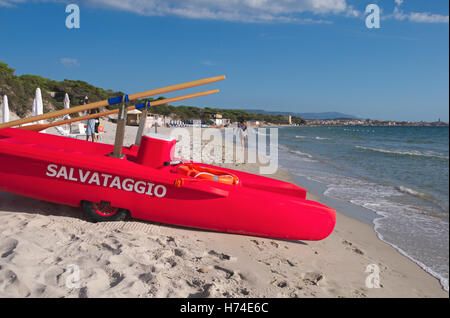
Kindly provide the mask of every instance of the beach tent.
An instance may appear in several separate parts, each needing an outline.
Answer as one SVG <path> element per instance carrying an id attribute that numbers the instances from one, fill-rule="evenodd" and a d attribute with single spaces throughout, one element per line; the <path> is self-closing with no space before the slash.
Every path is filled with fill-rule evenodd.
<path id="1" fill-rule="evenodd" d="M 10 115 L 8 101 L 7 95 L 5 95 L 3 96 L 2 111 L 2 122 L 5 123 L 10 121 Z"/>
<path id="2" fill-rule="evenodd" d="M 132 110 L 127 112 L 127 125 L 133 125 L 138 126 L 140 122 L 142 114 L 142 112 L 136 109 Z"/>

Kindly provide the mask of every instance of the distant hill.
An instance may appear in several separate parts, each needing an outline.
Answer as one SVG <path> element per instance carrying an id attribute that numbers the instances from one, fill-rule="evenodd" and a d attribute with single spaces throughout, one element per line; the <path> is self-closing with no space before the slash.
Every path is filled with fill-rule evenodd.
<path id="1" fill-rule="evenodd" d="M 308 120 L 316 120 L 335 119 L 339 119 L 343 118 L 348 119 L 359 119 L 358 117 L 351 115 L 341 113 L 337 112 L 333 112 L 311 113 L 304 113 L 286 112 L 268 111 L 256 109 L 246 109 L 247 112 L 257 114 L 278 115 L 287 116 L 289 115 L 302 118 Z"/>

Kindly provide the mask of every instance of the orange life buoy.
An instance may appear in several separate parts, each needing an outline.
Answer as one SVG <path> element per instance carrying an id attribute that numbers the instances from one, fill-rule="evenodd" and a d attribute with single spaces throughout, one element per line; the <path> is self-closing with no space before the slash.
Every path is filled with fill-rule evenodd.
<path id="1" fill-rule="evenodd" d="M 204 167 L 187 163 L 177 166 L 177 173 L 194 178 L 218 182 L 226 184 L 235 185 L 239 184 L 239 178 L 235 175 L 228 172 L 216 169 Z"/>

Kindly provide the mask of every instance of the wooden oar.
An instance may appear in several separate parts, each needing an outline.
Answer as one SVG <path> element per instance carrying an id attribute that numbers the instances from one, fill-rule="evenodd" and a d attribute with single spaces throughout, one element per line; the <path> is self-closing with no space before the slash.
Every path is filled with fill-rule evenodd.
<path id="1" fill-rule="evenodd" d="M 117 109 L 109 111 L 88 115 L 84 116 L 56 122 L 48 124 L 39 124 L 23 126 L 19 127 L 21 129 L 35 131 L 39 131 L 53 127 L 71 123 L 90 119 L 97 118 L 114 114 L 118 113 L 120 109 Z M 155 106 L 170 103 L 188 99 L 204 96 L 220 92 L 216 89 L 214 90 L 205 91 L 186 95 L 179 96 L 177 97 L 160 100 L 150 102 L 150 106 Z M 128 111 L 136 109 L 136 106 L 131 106 L 127 108 L 127 112 Z"/>
<path id="2" fill-rule="evenodd" d="M 113 99 L 105 100 L 62 110 L 52 112 L 41 115 L 31 117 L 17 120 L 2 124 L 0 124 L 0 129 L 6 128 L 47 119 L 64 116 L 65 115 L 97 108 L 107 106 L 121 102 L 121 98 L 117 101 L 118 97 Z M 165 87 L 134 94 L 128 96 L 129 101 L 145 98 L 170 92 L 183 89 L 195 87 L 224 80 L 226 76 L 216 76 L 218 77 L 213 77 L 185 83 L 173 85 Z"/>

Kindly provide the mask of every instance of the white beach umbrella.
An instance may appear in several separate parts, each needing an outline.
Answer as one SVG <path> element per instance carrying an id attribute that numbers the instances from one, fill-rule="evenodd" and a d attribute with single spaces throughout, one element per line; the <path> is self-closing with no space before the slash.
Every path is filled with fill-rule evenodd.
<path id="1" fill-rule="evenodd" d="M 35 102 L 36 100 L 36 115 L 42 115 L 43 113 L 43 103 L 42 96 L 40 88 L 37 88 L 36 91 Z M 39 123 L 42 123 L 42 121 L 39 121 Z"/>
<path id="2" fill-rule="evenodd" d="M 7 95 L 5 95 L 3 96 L 2 111 L 2 119 L 3 123 L 9 122 L 10 120 L 10 113 L 9 108 Z"/>
<path id="3" fill-rule="evenodd" d="M 35 115 L 42 115 L 43 113 L 43 103 L 42 96 L 40 88 L 37 88 L 36 91 L 35 100 L 34 98 L 33 106 L 36 113 Z M 42 121 L 38 121 L 37 124 L 41 124 L 45 123 L 41 120 Z M 40 132 L 47 132 L 44 130 Z"/>
<path id="4" fill-rule="evenodd" d="M 32 116 L 36 116 L 37 115 L 36 106 L 36 98 L 33 99 L 32 108 Z"/>
<path id="5" fill-rule="evenodd" d="M 65 109 L 69 109 L 70 107 L 70 101 L 69 97 L 67 93 L 65 93 L 64 102 L 64 107 Z"/>
<path id="6" fill-rule="evenodd" d="M 64 102 L 64 109 L 69 109 L 70 107 L 70 101 L 69 97 L 67 93 L 65 93 Z M 65 115 L 63 120 L 70 119 L 70 115 Z"/>

